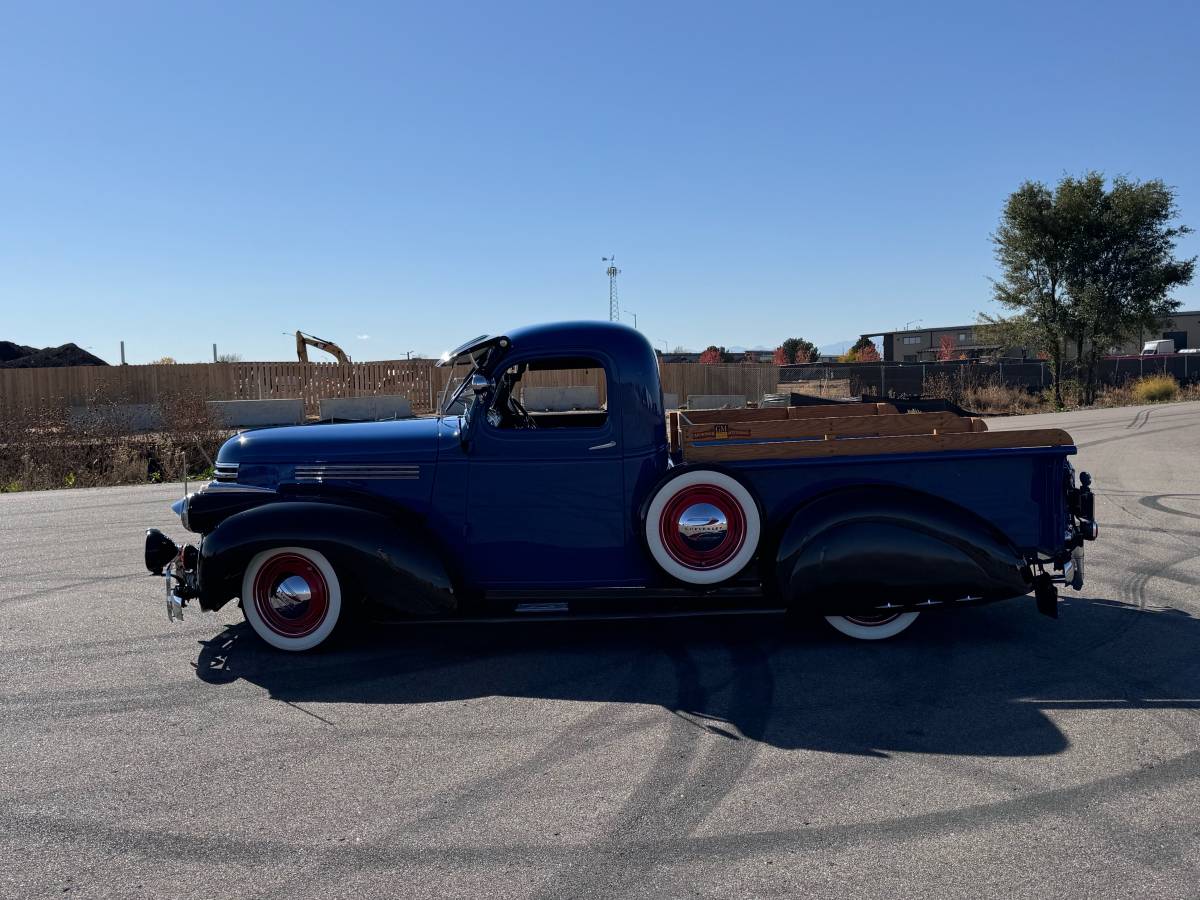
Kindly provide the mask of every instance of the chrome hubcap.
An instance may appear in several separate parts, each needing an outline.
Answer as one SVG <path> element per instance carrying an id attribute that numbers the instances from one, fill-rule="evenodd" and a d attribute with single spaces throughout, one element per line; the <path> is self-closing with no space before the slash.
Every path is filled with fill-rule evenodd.
<path id="1" fill-rule="evenodd" d="M 680 515 L 677 524 L 678 533 L 683 544 L 694 551 L 706 551 L 717 547 L 725 538 L 728 531 L 728 523 L 725 515 L 717 506 L 707 503 L 697 503 L 687 507 Z"/>
<path id="2" fill-rule="evenodd" d="M 304 613 L 312 596 L 312 588 L 304 578 L 298 575 L 290 575 L 278 583 L 271 592 L 269 596 L 269 602 L 273 610 L 283 617 L 290 618 L 296 618 Z"/>

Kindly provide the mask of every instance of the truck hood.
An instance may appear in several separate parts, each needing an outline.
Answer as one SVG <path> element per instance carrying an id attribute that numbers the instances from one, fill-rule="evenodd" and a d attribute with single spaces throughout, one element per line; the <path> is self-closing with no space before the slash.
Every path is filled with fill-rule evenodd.
<path id="1" fill-rule="evenodd" d="M 310 425 L 294 426 L 247 431 L 228 440 L 220 450 L 217 465 L 324 463 L 433 463 L 436 459 L 441 424 L 437 418 L 425 418 L 382 422 Z"/>

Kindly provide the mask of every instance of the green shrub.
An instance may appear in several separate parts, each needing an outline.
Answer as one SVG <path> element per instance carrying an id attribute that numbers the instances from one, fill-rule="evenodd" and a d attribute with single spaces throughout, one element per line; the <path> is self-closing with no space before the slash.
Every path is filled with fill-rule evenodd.
<path id="1" fill-rule="evenodd" d="M 1132 390 L 1134 396 L 1138 402 L 1147 403 L 1175 400 L 1179 393 L 1179 386 L 1174 376 L 1165 375 L 1158 375 L 1144 376 L 1133 383 Z"/>

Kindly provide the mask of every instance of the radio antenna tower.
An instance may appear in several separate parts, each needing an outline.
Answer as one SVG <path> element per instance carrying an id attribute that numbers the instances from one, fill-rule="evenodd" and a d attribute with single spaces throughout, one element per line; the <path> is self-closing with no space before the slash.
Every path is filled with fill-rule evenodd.
<path id="1" fill-rule="evenodd" d="M 601 260 L 609 264 L 606 273 L 609 278 L 610 287 L 609 294 L 609 321 L 620 321 L 620 314 L 617 284 L 616 280 L 621 271 L 615 265 L 615 254 L 608 257 L 603 257 Z"/>

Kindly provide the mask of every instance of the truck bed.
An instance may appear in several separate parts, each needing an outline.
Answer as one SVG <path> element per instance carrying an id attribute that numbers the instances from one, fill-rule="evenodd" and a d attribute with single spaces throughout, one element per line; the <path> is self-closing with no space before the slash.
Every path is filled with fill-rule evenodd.
<path id="1" fill-rule="evenodd" d="M 734 410 L 716 410 L 673 413 L 669 430 L 673 449 L 680 453 L 684 462 L 711 462 L 798 459 L 1042 447 L 1069 447 L 1073 442 L 1069 434 L 1060 428 L 989 432 L 983 419 L 946 412 L 898 413 L 895 407 L 886 403 L 855 403 L 835 407 L 827 406 Z"/>

